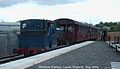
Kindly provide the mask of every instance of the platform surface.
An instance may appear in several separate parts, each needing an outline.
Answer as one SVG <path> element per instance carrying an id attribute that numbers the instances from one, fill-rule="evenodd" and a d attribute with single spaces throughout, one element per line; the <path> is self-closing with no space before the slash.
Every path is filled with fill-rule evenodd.
<path id="1" fill-rule="evenodd" d="M 57 56 L 53 58 L 43 62 L 37 64 L 27 68 L 25 69 L 120 69 L 120 53 L 116 52 L 114 48 L 109 47 L 107 43 L 105 42 L 103 42 L 97 41 L 93 43 L 88 45 L 74 50 L 67 53 L 63 54 L 59 56 Z"/>
<path id="2" fill-rule="evenodd" d="M 37 64 L 45 61 L 55 57 L 58 56 L 59 56 L 66 53 L 71 51 L 85 46 L 90 44 L 94 42 L 95 41 L 87 41 L 82 43 L 81 43 L 69 46 L 70 47 L 66 47 L 55 50 L 41 54 L 36 55 L 31 57 L 26 58 L 11 62 L 5 64 L 1 64 L 0 67 L 0 69 L 23 69 L 28 67 L 33 66 Z"/>

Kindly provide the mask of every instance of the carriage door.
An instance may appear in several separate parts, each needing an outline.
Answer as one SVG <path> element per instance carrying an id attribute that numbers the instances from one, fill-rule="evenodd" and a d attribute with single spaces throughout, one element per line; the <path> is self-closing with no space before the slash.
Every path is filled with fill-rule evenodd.
<path id="1" fill-rule="evenodd" d="M 77 35 L 78 29 L 78 25 L 74 25 L 73 28 L 74 28 L 74 32 L 72 33 L 74 33 L 73 38 L 74 36 L 74 42 L 77 42 Z"/>

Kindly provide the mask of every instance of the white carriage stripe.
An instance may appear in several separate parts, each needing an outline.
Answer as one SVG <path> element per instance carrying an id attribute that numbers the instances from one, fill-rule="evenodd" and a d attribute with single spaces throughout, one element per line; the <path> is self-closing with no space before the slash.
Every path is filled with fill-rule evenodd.
<path id="1" fill-rule="evenodd" d="M 36 64 L 47 60 L 52 58 L 56 56 L 59 56 L 60 55 L 68 52 L 76 49 L 87 45 L 92 43 L 95 41 L 88 41 L 81 43 L 77 44 L 67 47 L 55 50 L 41 54 L 40 54 L 26 58 L 22 59 L 7 63 L 3 64 L 0 65 L 0 69 L 23 69 L 31 66 Z"/>

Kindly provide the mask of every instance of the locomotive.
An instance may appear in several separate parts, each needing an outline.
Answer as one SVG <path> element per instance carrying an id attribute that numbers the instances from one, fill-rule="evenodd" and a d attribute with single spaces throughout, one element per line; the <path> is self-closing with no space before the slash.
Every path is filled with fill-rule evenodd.
<path id="1" fill-rule="evenodd" d="M 58 48 L 65 45 L 70 45 L 78 42 L 94 39 L 98 38 L 97 37 L 97 28 L 94 27 L 88 24 L 85 24 L 71 19 L 65 18 L 60 18 L 62 19 L 57 19 L 53 21 L 49 20 L 39 19 L 31 19 L 20 21 L 20 34 L 18 38 L 19 42 L 19 48 L 17 49 L 17 53 L 20 54 L 24 54 L 25 56 L 37 54 L 43 52 L 54 49 Z"/>
<path id="2" fill-rule="evenodd" d="M 31 54 L 33 55 L 44 51 L 48 51 L 47 50 L 55 48 L 57 45 L 56 37 L 57 37 L 55 33 L 54 34 L 54 29 L 52 23 L 53 25 L 52 21 L 48 20 L 36 19 L 31 19 L 27 20 L 24 20 L 19 23 L 21 23 L 20 28 L 20 36 L 18 37 L 19 39 L 19 49 L 17 49 L 18 54 L 23 54 L 27 56 L 27 55 L 31 55 Z"/>

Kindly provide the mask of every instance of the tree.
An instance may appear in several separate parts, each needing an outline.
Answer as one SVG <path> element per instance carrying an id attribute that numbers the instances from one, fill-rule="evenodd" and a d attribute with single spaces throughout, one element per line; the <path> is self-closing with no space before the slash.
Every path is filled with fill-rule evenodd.
<path id="1" fill-rule="evenodd" d="M 106 27 L 110 28 L 110 31 L 120 31 L 120 24 L 117 22 L 103 22 L 101 21 L 100 23 L 95 25 L 97 27 L 101 27 L 102 28 Z"/>

